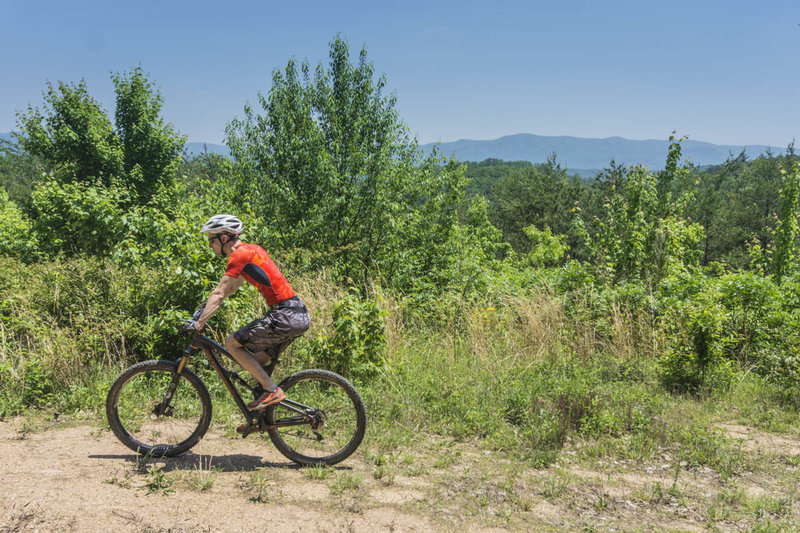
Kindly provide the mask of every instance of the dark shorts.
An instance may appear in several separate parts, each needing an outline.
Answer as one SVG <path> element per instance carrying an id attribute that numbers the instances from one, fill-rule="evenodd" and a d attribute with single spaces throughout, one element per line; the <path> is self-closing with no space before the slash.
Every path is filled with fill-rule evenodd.
<path id="1" fill-rule="evenodd" d="M 275 359 L 279 353 L 295 339 L 308 330 L 310 323 L 309 315 L 302 301 L 298 297 L 293 297 L 272 306 L 263 318 L 257 319 L 233 333 L 234 339 L 250 351 L 254 353 L 265 351 L 271 358 Z"/>

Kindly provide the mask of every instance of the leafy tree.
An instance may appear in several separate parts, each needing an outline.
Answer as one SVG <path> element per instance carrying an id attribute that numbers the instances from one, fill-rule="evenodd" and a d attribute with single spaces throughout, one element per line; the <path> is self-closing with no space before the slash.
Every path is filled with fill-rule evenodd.
<path id="1" fill-rule="evenodd" d="M 275 70 L 269 95 L 257 97 L 263 114 L 246 105 L 243 118 L 230 122 L 226 138 L 240 175 L 236 188 L 244 204 L 254 206 L 255 213 L 270 223 L 276 244 L 285 248 L 298 246 L 311 252 L 315 263 L 335 266 L 343 276 L 363 281 L 377 275 L 391 282 L 405 284 L 417 273 L 434 267 L 445 243 L 455 234 L 458 204 L 464 195 L 463 169 L 452 163 L 441 166 L 435 154 L 424 158 L 395 109 L 395 97 L 384 95 L 385 77 L 376 78 L 364 47 L 356 64 L 351 62 L 347 43 L 338 37 L 331 42 L 327 68 L 320 63 L 313 72 L 307 61 L 300 66 L 292 59 L 283 71 Z"/>
<path id="2" fill-rule="evenodd" d="M 233 181 L 233 165 L 230 158 L 217 154 L 206 151 L 200 154 L 182 161 L 179 173 L 189 189 L 196 192 L 205 191 L 211 183 L 220 183 L 228 186 Z"/>
<path id="3" fill-rule="evenodd" d="M 502 271 L 515 262 L 516 257 L 509 244 L 503 240 L 502 232 L 490 223 L 488 216 L 488 200 L 479 196 L 473 196 L 466 201 L 462 221 L 455 236 L 451 241 L 455 249 L 447 258 L 451 264 L 441 266 L 437 270 L 439 281 L 437 286 L 465 296 L 472 294 L 485 296 L 493 274 Z"/>
<path id="4" fill-rule="evenodd" d="M 780 171 L 783 158 L 768 154 L 744 166 L 741 173 L 735 176 L 730 185 L 727 204 L 720 215 L 725 228 L 725 260 L 738 268 L 747 268 L 751 254 L 747 252 L 748 244 L 754 244 L 761 255 L 767 255 L 774 245 L 773 237 L 777 221 L 777 214 L 779 207 L 779 192 L 783 183 L 783 176 Z"/>
<path id="5" fill-rule="evenodd" d="M 37 238 L 30 219 L 9 196 L 4 189 L 0 187 L 0 256 L 16 257 L 24 259 L 31 259 L 37 253 Z"/>
<path id="6" fill-rule="evenodd" d="M 109 255 L 124 234 L 124 211 L 120 204 L 125 203 L 127 191 L 117 186 L 106 187 L 99 184 L 95 185 L 76 182 L 68 183 L 60 183 L 51 179 L 38 184 L 33 193 L 34 226 L 42 244 L 43 251 L 51 255 L 57 255 L 60 251 L 72 256 L 85 252 L 98 255 Z"/>
<path id="7" fill-rule="evenodd" d="M 481 162 L 465 162 L 466 168 L 466 175 L 469 180 L 467 187 L 467 195 L 479 194 L 493 201 L 492 192 L 493 185 L 502 178 L 515 170 L 533 167 L 533 163 L 526 161 L 505 161 L 493 158 L 489 158 Z"/>
<path id="8" fill-rule="evenodd" d="M 35 181 L 40 177 L 41 171 L 40 164 L 36 158 L 22 151 L 16 146 L 8 141 L 0 140 L 0 187 L 6 190 L 10 198 L 24 208 L 29 206 L 31 199 L 31 194 Z"/>
<path id="9" fill-rule="evenodd" d="M 702 227 L 695 223 L 691 223 L 680 216 L 687 198 L 673 200 L 668 183 L 686 176 L 687 168 L 668 164 L 680 158 L 680 142 L 672 138 L 665 171 L 657 175 L 641 167 L 633 167 L 611 185 L 604 213 L 595 220 L 593 233 L 589 233 L 581 215 L 576 216 L 576 228 L 582 236 L 600 273 L 615 282 L 626 280 L 639 281 L 654 286 L 667 275 L 676 273 L 699 261 L 697 244 L 702 237 Z"/>
<path id="10" fill-rule="evenodd" d="M 160 115 L 163 102 L 160 92 L 154 88 L 140 66 L 126 74 L 116 74 L 112 76 L 115 87 L 116 99 L 115 124 L 123 155 L 123 173 L 125 184 L 134 189 L 137 203 L 144 204 L 157 192 L 158 188 L 173 179 L 180 163 L 182 150 L 186 139 L 177 133 L 172 125 L 165 123 Z"/>
<path id="11" fill-rule="evenodd" d="M 162 98 L 138 66 L 131 73 L 113 75 L 116 95 L 116 129 L 99 104 L 89 93 L 85 82 L 49 84 L 44 96 L 45 102 L 43 109 L 29 107 L 27 112 L 18 114 L 18 123 L 22 132 L 18 137 L 20 145 L 28 154 L 40 158 L 59 183 L 77 183 L 107 187 L 117 184 L 129 190 L 128 201 L 138 204 L 147 203 L 159 187 L 173 178 L 178 167 L 185 139 L 160 117 Z"/>
<path id="12" fill-rule="evenodd" d="M 573 242 L 577 239 L 572 229 L 570 213 L 572 209 L 585 195 L 585 187 L 579 179 L 568 176 L 566 169 L 561 166 L 553 154 L 546 164 L 520 168 L 512 171 L 495 182 L 491 190 L 496 207 L 492 220 L 503 233 L 504 237 L 518 253 L 525 254 L 531 250 L 532 243 L 525 228 L 532 226 L 542 230 L 547 226 L 555 234 L 572 234 Z"/>
<path id="13" fill-rule="evenodd" d="M 40 158 L 61 182 L 99 183 L 108 186 L 122 174 L 124 156 L 120 142 L 106 113 L 88 91 L 85 80 L 81 80 L 78 84 L 59 82 L 56 86 L 48 82 L 48 88 L 44 95 L 45 104 L 42 110 L 28 106 L 28 112 L 18 114 L 18 121 L 22 134 L 18 136 L 19 144 L 27 153 Z"/>
<path id="14" fill-rule="evenodd" d="M 565 239 L 563 235 L 553 235 L 549 227 L 545 227 L 544 230 L 540 230 L 533 226 L 529 226 L 523 230 L 532 243 L 531 250 L 524 258 L 525 263 L 532 266 L 539 267 L 553 266 L 562 260 L 569 248 L 565 243 Z"/>
<path id="15" fill-rule="evenodd" d="M 111 254 L 114 246 L 130 229 L 135 216 L 125 216 L 125 212 L 153 201 L 159 192 L 169 192 L 180 164 L 184 139 L 160 118 L 162 98 L 138 66 L 131 72 L 112 76 L 116 94 L 115 127 L 106 113 L 89 93 L 85 82 L 49 84 L 43 109 L 29 107 L 28 111 L 18 115 L 20 129 L 19 144 L 26 153 L 42 162 L 48 176 L 33 189 L 31 210 L 35 216 L 34 225 L 47 252 L 74 254 L 85 252 L 102 255 Z"/>
<path id="16" fill-rule="evenodd" d="M 796 256 L 794 248 L 798 233 L 798 206 L 800 199 L 800 166 L 796 161 L 792 161 L 792 167 L 788 173 L 785 169 L 781 169 L 781 173 L 784 177 L 784 184 L 780 191 L 780 209 L 775 234 L 775 251 L 773 257 L 772 272 L 778 284 L 790 267 L 794 266 Z"/>
<path id="17" fill-rule="evenodd" d="M 705 234 L 701 244 L 703 252 L 702 264 L 707 265 L 712 261 L 720 261 L 729 257 L 730 251 L 737 247 L 727 220 L 727 213 L 730 209 L 730 202 L 731 184 L 742 172 L 747 162 L 747 154 L 743 151 L 736 156 L 731 155 L 722 165 L 699 172 L 694 172 L 695 179 L 693 183 L 684 183 L 682 188 L 691 188 L 694 192 L 694 197 L 687 207 L 687 217 L 703 226 Z"/>

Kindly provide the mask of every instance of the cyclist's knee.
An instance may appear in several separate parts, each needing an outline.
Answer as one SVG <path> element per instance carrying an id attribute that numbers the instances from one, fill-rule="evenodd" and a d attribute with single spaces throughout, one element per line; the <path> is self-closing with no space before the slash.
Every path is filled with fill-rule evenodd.
<path id="1" fill-rule="evenodd" d="M 233 334 L 231 334 L 226 338 L 225 343 L 226 348 L 229 350 L 232 348 L 239 348 L 242 346 L 235 338 Z"/>
<path id="2" fill-rule="evenodd" d="M 253 352 L 253 356 L 262 366 L 266 366 L 271 362 L 271 358 L 267 351 L 264 350 L 256 352 Z"/>

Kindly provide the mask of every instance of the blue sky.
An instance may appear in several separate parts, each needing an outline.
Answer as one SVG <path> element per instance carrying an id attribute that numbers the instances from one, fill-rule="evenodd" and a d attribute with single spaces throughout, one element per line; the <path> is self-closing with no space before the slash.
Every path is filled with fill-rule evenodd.
<path id="1" fill-rule="evenodd" d="M 389 89 L 397 94 L 399 114 L 421 143 L 467 139 L 490 139 L 517 133 L 587 137 L 666 138 L 673 129 L 693 139 L 723 144 L 762 144 L 784 146 L 800 135 L 800 0 L 731 1 L 530 1 L 524 2 L 418 1 L 390 2 L 362 1 L 246 2 L 162 1 L 154 2 L 0 0 L 0 132 L 16 129 L 16 111 L 40 104 L 47 81 L 77 81 L 85 77 L 91 93 L 113 114 L 113 88 L 109 73 L 130 70 L 140 63 L 163 93 L 165 118 L 192 141 L 221 142 L 225 125 L 261 92 L 269 91 L 271 72 L 293 57 L 314 64 L 327 59 L 328 45 L 338 32 L 349 41 L 354 59 L 364 43 L 377 72 L 386 76 Z"/>

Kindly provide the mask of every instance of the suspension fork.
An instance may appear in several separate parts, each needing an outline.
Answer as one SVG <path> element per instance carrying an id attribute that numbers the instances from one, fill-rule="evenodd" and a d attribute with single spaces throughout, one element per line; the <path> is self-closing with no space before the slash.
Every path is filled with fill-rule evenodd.
<path id="1" fill-rule="evenodd" d="M 162 416 L 166 413 L 170 406 L 170 404 L 176 390 L 183 371 L 188 361 L 189 356 L 196 348 L 192 346 L 184 351 L 184 355 L 177 361 L 176 371 L 173 373 L 173 377 L 166 391 L 164 398 L 157 407 L 156 414 L 158 416 Z"/>

